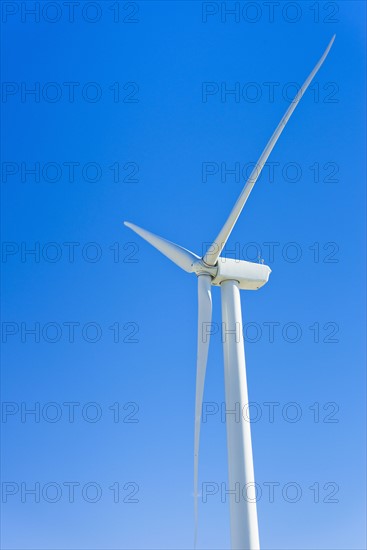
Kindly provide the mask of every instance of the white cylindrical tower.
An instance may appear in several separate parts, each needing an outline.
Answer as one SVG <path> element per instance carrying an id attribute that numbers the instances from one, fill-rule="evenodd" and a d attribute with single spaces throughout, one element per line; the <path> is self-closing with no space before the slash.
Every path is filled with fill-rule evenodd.
<path id="1" fill-rule="evenodd" d="M 260 550 L 257 514 L 256 493 L 254 474 L 250 423 L 248 415 L 244 418 L 243 412 L 248 406 L 248 396 L 244 347 L 240 294 L 237 281 L 227 280 L 221 283 L 222 313 L 222 336 L 224 352 L 226 415 L 227 444 L 228 450 L 228 472 L 230 508 L 230 518 L 231 546 L 233 550 Z"/>

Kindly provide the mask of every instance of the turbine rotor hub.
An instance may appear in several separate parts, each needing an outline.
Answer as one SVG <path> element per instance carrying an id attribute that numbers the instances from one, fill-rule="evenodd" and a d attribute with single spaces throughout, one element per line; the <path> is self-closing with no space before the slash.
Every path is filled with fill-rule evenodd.
<path id="1" fill-rule="evenodd" d="M 193 267 L 194 273 L 198 276 L 205 274 L 209 275 L 213 278 L 217 277 L 218 267 L 216 266 L 208 266 L 208 265 L 204 263 L 203 259 L 200 259 L 193 263 Z"/>

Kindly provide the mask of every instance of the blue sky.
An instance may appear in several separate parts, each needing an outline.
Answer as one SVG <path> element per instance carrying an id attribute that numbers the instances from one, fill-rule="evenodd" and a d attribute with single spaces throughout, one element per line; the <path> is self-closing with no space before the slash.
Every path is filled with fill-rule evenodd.
<path id="1" fill-rule="evenodd" d="M 215 237 L 243 186 L 248 163 L 256 161 L 296 90 L 312 69 L 335 32 L 336 41 L 323 67 L 287 125 L 233 232 L 225 252 L 247 260 L 260 254 L 273 271 L 268 285 L 257 292 L 242 292 L 250 402 L 260 417 L 252 426 L 256 479 L 262 492 L 258 507 L 261 545 L 265 549 L 364 549 L 365 485 L 365 354 L 365 230 L 365 5 L 361 2 L 280 2 L 272 15 L 266 2 L 239 2 L 237 15 L 228 14 L 234 2 L 81 2 L 71 14 L 64 2 L 40 2 L 38 16 L 26 12 L 34 3 L 2 2 L 2 169 L 2 332 L 3 350 L 2 373 L 2 546 L 7 549 L 188 549 L 193 545 L 193 444 L 197 305 L 195 276 L 185 274 L 122 225 L 125 218 L 198 253 Z M 214 494 L 201 503 L 198 548 L 229 548 L 229 508 L 221 492 L 227 481 L 225 424 L 215 411 L 202 426 L 200 476 L 203 492 L 212 484 Z M 220 412 L 224 399 L 222 347 L 219 332 L 212 337 L 203 407 Z M 213 289 L 214 323 L 221 322 L 219 289 Z M 268 495 L 274 485 L 274 503 Z"/>

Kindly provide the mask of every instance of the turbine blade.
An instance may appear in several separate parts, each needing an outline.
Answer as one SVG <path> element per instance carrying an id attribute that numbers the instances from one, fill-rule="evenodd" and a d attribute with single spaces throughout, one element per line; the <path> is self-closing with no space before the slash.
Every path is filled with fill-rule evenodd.
<path id="1" fill-rule="evenodd" d="M 211 323 L 212 315 L 211 280 L 210 275 L 204 274 L 198 276 L 198 326 L 197 359 L 196 389 L 195 410 L 195 424 L 194 447 L 194 499 L 195 529 L 194 544 L 196 548 L 198 522 L 198 468 L 199 454 L 200 432 L 204 385 L 210 338 L 206 327 Z"/>
<path id="2" fill-rule="evenodd" d="M 260 174 L 262 169 L 275 145 L 284 128 L 296 107 L 303 96 L 314 77 L 322 65 L 328 54 L 335 39 L 334 35 L 320 59 L 300 89 L 281 120 L 267 144 L 259 159 L 257 164 L 252 172 L 245 185 L 227 220 L 213 243 L 206 253 L 203 259 L 206 264 L 212 266 L 216 265 L 217 261 L 234 226 Z"/>
<path id="3" fill-rule="evenodd" d="M 193 266 L 196 261 L 201 259 L 197 255 L 182 247 L 139 227 L 134 224 L 125 221 L 123 224 L 131 229 L 155 248 L 177 265 L 187 272 L 194 272 Z"/>

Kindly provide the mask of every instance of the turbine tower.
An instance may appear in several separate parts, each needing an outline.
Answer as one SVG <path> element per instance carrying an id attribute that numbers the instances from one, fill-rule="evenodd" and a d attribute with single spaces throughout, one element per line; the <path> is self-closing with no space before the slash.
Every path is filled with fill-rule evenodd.
<path id="1" fill-rule="evenodd" d="M 238 261 L 220 256 L 237 220 L 262 169 L 291 115 L 326 58 L 335 39 L 334 35 L 322 56 L 296 95 L 267 144 L 223 227 L 204 256 L 200 257 L 186 249 L 128 222 L 123 222 L 130 228 L 186 272 L 196 274 L 198 278 L 198 327 L 194 450 L 195 544 L 196 547 L 198 507 L 198 465 L 200 430 L 205 375 L 209 346 L 209 338 L 202 340 L 203 328 L 211 323 L 212 311 L 211 286 L 221 286 L 223 336 L 226 410 L 233 410 L 239 405 L 241 412 L 248 403 L 248 398 L 240 297 L 240 290 L 257 290 L 268 282 L 271 269 L 266 265 L 245 261 Z M 244 420 L 241 414 L 240 422 L 227 422 L 228 474 L 229 489 L 233 489 L 238 484 L 241 489 L 255 486 L 250 423 Z M 260 550 L 256 498 L 247 498 L 236 502 L 232 499 L 230 503 L 230 519 L 231 549 L 236 550 Z"/>

